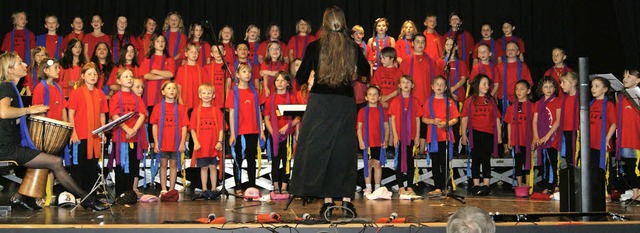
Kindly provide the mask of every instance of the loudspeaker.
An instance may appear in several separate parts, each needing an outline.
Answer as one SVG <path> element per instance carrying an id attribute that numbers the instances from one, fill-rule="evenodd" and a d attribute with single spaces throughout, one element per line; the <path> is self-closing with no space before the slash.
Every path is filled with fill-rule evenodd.
<path id="1" fill-rule="evenodd" d="M 581 203 L 581 195 L 582 197 L 581 188 L 581 174 L 580 169 L 574 166 L 575 165 L 568 164 L 566 168 L 560 169 L 559 176 L 560 200 L 560 212 L 582 212 Z"/>

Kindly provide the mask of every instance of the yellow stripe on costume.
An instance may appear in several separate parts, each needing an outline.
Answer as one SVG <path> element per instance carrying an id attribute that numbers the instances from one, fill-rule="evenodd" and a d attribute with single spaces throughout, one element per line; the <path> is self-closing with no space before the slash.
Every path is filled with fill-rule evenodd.
<path id="1" fill-rule="evenodd" d="M 20 95 L 25 95 L 26 89 L 27 88 L 24 88 L 20 91 Z"/>
<path id="2" fill-rule="evenodd" d="M 258 141 L 257 148 L 257 162 L 258 160 L 257 169 L 257 174 L 255 174 L 259 177 L 261 173 L 262 163 L 262 150 Z"/>
<path id="3" fill-rule="evenodd" d="M 560 174 L 561 160 L 560 151 L 558 151 L 558 153 L 556 155 L 558 159 L 557 158 L 557 163 L 556 170 L 554 176 L 558 177 L 557 178 L 557 183 L 556 187 L 560 187 L 560 180 L 558 176 Z"/>
<path id="4" fill-rule="evenodd" d="M 413 148 L 412 155 L 414 159 L 414 184 L 417 184 L 419 180 L 419 173 L 418 168 L 417 159 L 414 158 L 416 157 L 418 150 L 418 148 L 414 146 Z"/>
<path id="5" fill-rule="evenodd" d="M 534 150 L 530 152 L 531 154 L 530 165 L 531 163 L 529 174 L 529 178 L 528 185 L 530 188 L 529 187 L 529 192 L 530 196 L 533 192 L 533 189 L 535 177 L 534 178 L 535 171 L 534 167 L 535 167 L 534 161 L 534 157 L 535 153 L 533 152 L 536 150 Z"/>
<path id="6" fill-rule="evenodd" d="M 635 172 L 637 176 L 640 176 L 640 170 L 638 169 L 638 165 L 640 162 L 640 150 L 635 150 L 636 158 L 636 164 L 635 168 L 636 166 Z"/>
<path id="7" fill-rule="evenodd" d="M 53 188 L 53 184 L 54 178 L 52 173 L 50 172 L 48 175 L 46 184 L 45 193 L 46 194 L 44 206 L 50 206 L 52 199 Z"/>
<path id="8" fill-rule="evenodd" d="M 580 167 L 580 160 L 578 159 L 579 155 L 580 141 L 580 133 L 579 129 L 576 133 L 576 148 L 573 148 L 575 152 L 574 157 L 574 163 L 572 164 L 576 164 L 576 167 Z"/>
<path id="9" fill-rule="evenodd" d="M 182 170 L 181 171 L 182 179 L 181 179 L 183 187 L 186 187 L 187 185 L 186 175 L 185 158 L 185 154 L 186 153 L 182 152 L 180 154 L 180 162 Z"/>
<path id="10" fill-rule="evenodd" d="M 609 152 L 606 152 L 605 161 L 605 187 L 605 197 L 608 197 L 609 194 L 606 187 L 608 187 L 608 181 L 610 173 L 609 166 Z"/>
<path id="11" fill-rule="evenodd" d="M 292 144 L 292 140 L 293 140 L 291 135 L 290 134 L 287 138 L 287 145 L 286 147 L 287 151 L 286 166 L 285 171 L 287 175 L 290 174 L 290 163 L 293 152 Z"/>
<path id="12" fill-rule="evenodd" d="M 452 163 L 452 161 L 448 161 L 449 165 L 449 173 L 451 181 L 452 189 L 454 191 L 456 191 L 457 187 L 453 174 Z"/>

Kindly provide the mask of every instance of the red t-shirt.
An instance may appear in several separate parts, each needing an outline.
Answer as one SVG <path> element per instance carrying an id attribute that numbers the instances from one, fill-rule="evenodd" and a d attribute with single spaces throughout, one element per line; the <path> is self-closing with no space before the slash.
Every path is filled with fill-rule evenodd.
<path id="1" fill-rule="evenodd" d="M 137 45 L 138 41 L 134 36 L 129 35 L 127 39 L 126 37 L 125 39 L 124 34 L 119 34 L 115 35 L 111 36 L 112 47 L 110 47 L 113 59 L 113 62 L 116 63 L 119 58 L 119 57 L 123 51 L 120 50 L 122 50 L 122 46 L 128 43 L 132 44 L 134 48 L 138 48 L 139 46 Z M 126 49 L 124 51 L 126 54 Z M 117 38 L 113 37 L 117 36 Z"/>
<path id="2" fill-rule="evenodd" d="M 269 43 L 272 42 L 268 40 L 261 42 L 261 43 L 258 49 L 258 55 L 263 57 L 263 59 L 266 59 L 268 42 Z M 283 52 L 283 57 L 287 57 L 288 55 L 288 51 L 289 51 L 286 43 L 283 42 L 278 40 L 279 43 Z"/>
<path id="3" fill-rule="evenodd" d="M 92 104 L 94 108 L 98 108 L 98 111 L 103 114 L 108 112 L 108 107 L 106 97 L 103 92 L 99 89 L 95 88 L 93 90 L 89 90 L 89 94 L 92 99 L 90 100 L 86 99 L 82 89 L 87 89 L 86 85 L 82 85 L 72 92 L 67 103 L 66 107 L 71 110 L 75 110 L 74 121 L 74 127 L 78 137 L 78 139 L 87 139 L 88 137 L 94 129 L 88 129 L 88 112 L 87 105 Z M 96 128 L 101 125 L 95 125 Z"/>
<path id="4" fill-rule="evenodd" d="M 500 77 L 499 76 L 495 66 L 491 65 L 491 63 L 487 64 L 482 64 L 482 62 L 476 63 L 478 64 L 473 65 L 472 70 L 470 74 L 468 79 L 469 83 L 479 74 L 484 74 L 488 76 L 490 80 L 494 83 L 499 81 L 495 79 Z M 493 88 L 491 86 L 490 90 Z"/>
<path id="5" fill-rule="evenodd" d="M 27 67 L 27 74 L 24 78 L 23 87 L 29 87 L 32 92 L 35 88 L 35 85 L 39 82 L 36 71 L 31 67 Z M 37 80 L 34 80 L 34 76 L 35 78 Z"/>
<path id="6" fill-rule="evenodd" d="M 383 123 L 387 122 L 388 116 L 384 109 L 382 107 L 382 114 L 377 107 L 369 107 L 368 119 L 368 125 L 365 125 L 365 106 L 358 111 L 357 122 L 362 124 L 362 136 L 364 141 L 365 136 L 366 128 L 368 129 L 368 140 L 367 142 L 369 147 L 382 147 L 384 142 L 385 141 L 381 141 L 381 137 L 385 137 L 382 135 L 384 132 L 384 125 L 380 126 L 380 114 L 384 115 L 383 116 Z"/>
<path id="7" fill-rule="evenodd" d="M 30 31 L 28 29 L 16 29 L 14 35 L 13 42 L 14 40 L 14 46 L 13 50 L 11 48 L 11 40 L 12 30 L 6 33 L 0 50 L 5 51 L 16 51 L 23 61 L 26 61 L 26 56 L 30 56 L 30 50 L 36 47 L 35 35 Z M 28 34 L 29 40 L 29 47 L 27 50 L 26 46 L 25 35 L 25 30 Z"/>
<path id="8" fill-rule="evenodd" d="M 277 106 L 280 104 L 298 104 L 297 96 L 293 94 L 289 94 L 289 101 L 287 101 L 287 94 L 277 94 L 274 92 L 267 98 L 265 103 L 263 112 L 263 116 L 268 116 L 272 117 L 272 112 L 277 110 Z M 290 116 L 276 116 L 277 120 L 277 125 L 272 125 L 273 130 L 277 131 L 284 126 L 290 122 L 293 118 Z"/>
<path id="9" fill-rule="evenodd" d="M 302 59 L 304 57 L 304 53 L 308 44 L 316 40 L 316 37 L 312 35 L 300 36 L 302 35 L 296 35 L 291 37 L 287 45 L 288 50 L 282 50 L 285 51 L 285 56 L 289 56 L 289 50 L 293 50 L 294 58 Z"/>
<path id="10" fill-rule="evenodd" d="M 431 81 L 436 72 L 435 61 L 427 55 L 423 53 L 422 55 L 417 55 L 413 54 L 409 56 L 407 56 L 400 66 L 402 73 L 406 75 L 410 75 L 413 79 L 414 85 L 414 89 L 412 94 L 420 101 L 422 102 L 428 98 L 431 94 Z"/>
<path id="11" fill-rule="evenodd" d="M 381 64 L 377 64 L 378 59 L 381 59 L 381 54 L 380 54 L 383 48 L 392 46 L 391 45 L 391 41 L 393 38 L 389 36 L 385 35 L 386 36 L 382 39 L 378 39 L 377 37 L 372 38 L 371 43 L 372 44 L 368 44 L 368 46 L 367 50 L 369 50 L 369 51 L 367 55 L 367 60 L 371 62 L 372 66 L 372 68 L 377 69 L 377 68 L 382 66 Z"/>
<path id="12" fill-rule="evenodd" d="M 483 44 L 488 46 L 491 50 L 492 54 L 492 60 L 497 61 L 496 57 L 500 57 L 505 56 L 504 51 L 500 45 L 497 41 L 492 39 L 488 40 L 482 39 L 477 43 L 475 44 L 472 56 L 474 58 L 478 58 L 478 47 Z"/>
<path id="13" fill-rule="evenodd" d="M 423 103 L 423 110 L 422 117 L 430 119 L 439 119 L 443 121 L 446 121 L 447 114 L 446 109 L 445 100 L 444 98 L 440 99 L 434 98 L 433 101 L 433 108 L 429 103 L 429 99 Z M 459 117 L 460 115 L 456 105 L 453 100 L 449 100 L 449 119 L 453 119 Z M 447 140 L 447 134 L 445 128 L 436 128 L 436 133 L 438 142 Z M 433 125 L 427 125 L 426 141 L 429 142 L 432 140 L 431 137 L 432 135 Z M 431 107 L 433 111 L 435 116 L 431 116 Z M 451 142 L 455 142 L 455 138 L 450 138 Z"/>
<path id="14" fill-rule="evenodd" d="M 450 82 L 448 84 L 449 88 L 453 87 L 458 82 L 460 82 L 462 77 L 469 78 L 469 72 L 468 68 L 467 63 L 461 60 L 454 61 L 449 61 L 450 68 L 449 69 L 449 76 L 444 77 Z M 466 95 L 466 91 L 463 85 L 453 92 L 454 95 L 457 95 L 458 101 L 463 102 Z M 436 73 L 444 76 L 444 71 L 445 64 L 444 59 L 438 59 L 437 61 L 436 68 L 437 72 Z M 457 82 L 455 81 L 456 73 L 458 78 Z"/>
<path id="15" fill-rule="evenodd" d="M 111 38 L 109 35 L 105 34 L 101 36 L 97 37 L 95 36 L 91 33 L 85 35 L 82 41 L 83 45 L 87 45 L 88 46 L 87 53 L 90 59 L 91 55 L 92 56 L 96 46 L 99 42 L 105 42 L 108 46 L 110 48 L 112 47 Z"/>
<path id="16" fill-rule="evenodd" d="M 59 59 L 62 52 L 64 51 L 62 47 L 67 46 L 63 44 L 60 44 L 59 53 L 59 54 L 56 54 L 56 49 L 58 44 L 63 42 L 60 40 L 58 35 L 52 35 L 46 34 L 45 37 L 45 46 L 47 50 L 49 57 L 53 57 Z"/>
<path id="17" fill-rule="evenodd" d="M 59 84 L 62 89 L 64 96 L 69 96 L 74 89 L 74 86 L 69 84 L 70 81 L 76 82 L 81 79 L 80 78 L 82 70 L 82 66 L 72 66 L 71 68 L 67 69 L 61 68 L 59 77 L 60 81 Z"/>
<path id="18" fill-rule="evenodd" d="M 261 71 L 265 70 L 266 71 L 283 71 L 288 72 L 288 64 L 283 62 L 270 62 L 268 65 L 267 62 L 262 62 L 264 63 L 260 64 L 259 70 Z M 271 93 L 274 93 L 275 89 L 275 76 L 270 76 L 268 77 L 268 81 L 269 83 L 267 85 Z M 264 81 L 263 77 L 259 77 L 259 79 L 261 79 Z M 289 85 L 292 86 L 294 85 Z"/>
<path id="19" fill-rule="evenodd" d="M 562 111 L 561 118 L 563 118 L 563 122 L 561 122 L 561 131 L 575 131 L 579 130 L 579 120 L 577 120 L 579 116 L 579 105 L 576 105 L 576 100 L 577 102 L 579 97 L 576 91 L 576 94 L 572 96 L 568 95 L 565 95 L 566 100 L 564 100 L 564 106 L 562 106 Z M 561 103 L 563 99 L 560 99 Z"/>
<path id="20" fill-rule="evenodd" d="M 443 55 L 444 41 L 442 37 L 435 31 L 432 33 L 428 33 L 426 30 L 422 33 L 425 35 L 426 39 L 425 53 L 431 57 L 432 59 L 436 59 L 442 57 Z"/>
<path id="21" fill-rule="evenodd" d="M 621 130 L 621 134 L 619 140 L 621 140 L 621 148 L 630 148 L 640 150 L 640 114 L 639 110 L 635 108 L 627 97 L 622 97 L 620 103 L 621 110 L 620 108 L 621 113 L 616 113 L 621 115 L 621 122 L 624 122 L 623 125 L 618 126 L 618 130 Z"/>
<path id="22" fill-rule="evenodd" d="M 249 60 L 256 64 L 259 63 L 258 56 L 258 52 L 260 45 L 260 43 L 258 42 L 248 42 L 249 44 L 249 51 L 248 60 Z"/>
<path id="23" fill-rule="evenodd" d="M 107 84 L 111 86 L 111 85 L 115 85 L 117 84 L 116 79 L 117 73 L 120 67 L 116 66 L 117 67 L 114 67 L 111 73 Z M 134 77 L 139 78 L 141 77 L 139 73 L 139 67 L 133 67 L 129 64 L 128 64 L 124 66 L 130 69 L 131 69 Z"/>
<path id="24" fill-rule="evenodd" d="M 178 128 L 179 126 L 178 135 L 176 135 L 175 123 L 176 121 L 174 106 L 176 105 L 173 103 L 165 103 L 165 111 L 164 118 L 163 122 L 164 126 L 162 135 L 160 135 L 160 120 L 162 104 L 164 102 L 160 102 L 154 106 L 153 111 L 149 120 L 149 124 L 157 125 L 158 129 L 157 134 L 158 132 L 157 138 L 162 140 L 160 151 L 169 152 L 176 152 L 177 147 L 176 144 L 176 136 L 181 137 L 182 132 L 181 129 L 189 125 L 189 121 L 187 111 L 183 105 L 178 104 Z"/>
<path id="25" fill-rule="evenodd" d="M 547 128 L 551 129 L 551 128 L 555 122 L 560 120 L 557 114 L 557 110 L 561 109 L 562 102 L 559 98 L 555 97 L 547 103 L 545 110 L 544 109 L 542 113 L 538 111 L 538 105 L 542 104 L 542 99 L 538 101 L 533 109 L 533 113 L 538 113 L 537 124 L 538 122 L 538 128 Z M 551 142 L 550 146 L 554 148 L 559 149 L 560 142 L 561 132 L 560 130 L 556 130 L 552 137 L 549 138 L 548 142 Z M 549 119 L 549 125 L 542 125 L 541 120 L 543 117 Z M 541 138 L 545 136 L 542 132 L 538 131 L 538 136 Z"/>
<path id="26" fill-rule="evenodd" d="M 242 89 L 238 88 L 238 95 L 236 98 L 233 88 L 229 93 L 225 103 L 225 107 L 229 109 L 234 109 L 234 101 L 237 97 L 238 101 L 238 109 L 234 110 L 237 111 L 238 119 L 235 123 L 238 127 L 238 131 L 235 135 L 237 136 L 247 134 L 255 134 L 259 133 L 260 127 L 257 121 L 257 117 L 260 116 L 260 112 L 256 113 L 256 104 L 261 105 L 265 101 L 263 96 L 258 93 L 255 94 L 258 95 L 258 103 L 255 103 L 255 98 L 254 94 L 250 88 Z M 230 117 L 234 117 L 232 114 Z"/>
<path id="27" fill-rule="evenodd" d="M 410 124 L 411 126 L 411 130 L 409 138 L 414 139 L 417 131 L 415 119 L 420 117 L 422 113 L 421 107 L 419 102 L 417 98 L 412 95 L 412 96 L 408 98 L 402 97 L 402 94 L 400 94 L 393 98 L 390 102 L 388 110 L 388 114 L 394 116 L 395 121 L 394 123 L 399 137 L 406 132 L 402 132 L 402 113 L 407 111 L 411 111 L 411 120 Z M 411 105 L 411 109 L 409 109 L 409 100 L 412 101 Z M 401 104 L 400 100 L 404 101 Z"/>
<path id="28" fill-rule="evenodd" d="M 507 92 L 506 92 L 509 102 L 513 102 L 515 99 L 515 85 L 519 79 L 518 74 L 518 67 L 517 62 L 507 63 L 507 77 L 506 75 L 507 84 L 506 88 Z M 499 83 L 497 95 L 498 99 L 503 99 L 503 91 L 505 90 L 504 83 L 505 76 L 504 75 L 504 65 L 506 61 L 504 61 L 496 66 L 497 73 L 500 78 L 498 79 Z M 526 63 L 522 62 L 522 73 L 520 78 L 525 80 L 529 82 L 529 84 L 533 84 L 532 78 L 528 67 Z"/>
<path id="29" fill-rule="evenodd" d="M 387 67 L 381 66 L 375 72 L 371 81 L 371 84 L 378 86 L 381 90 L 383 97 L 398 89 L 398 81 L 402 75 L 402 71 L 398 68 L 394 67 L 389 68 Z"/>
<path id="30" fill-rule="evenodd" d="M 69 41 L 75 38 L 80 40 L 81 42 L 86 34 L 84 32 L 78 33 L 71 32 L 64 37 L 61 46 L 61 52 L 64 52 L 66 49 Z"/>
<path id="31" fill-rule="evenodd" d="M 224 72 L 222 68 L 223 63 L 217 63 L 214 61 L 205 67 L 206 72 L 208 76 L 203 79 L 203 82 L 208 82 L 213 84 L 215 91 L 215 96 L 212 105 L 219 108 L 224 108 L 224 87 L 225 83 L 224 78 Z M 227 79 L 231 79 L 231 74 L 227 73 Z"/>
<path id="32" fill-rule="evenodd" d="M 146 57 L 151 43 L 151 39 L 153 35 L 154 34 L 145 33 L 143 38 L 137 37 L 137 45 L 136 49 L 138 56 L 138 60 L 139 62 L 143 61 Z"/>
<path id="33" fill-rule="evenodd" d="M 176 32 L 169 32 L 168 35 L 166 46 L 169 56 L 174 57 L 179 56 L 183 56 L 180 54 L 184 54 L 185 48 L 188 41 L 187 42 L 187 38 L 183 33 L 179 33 L 179 31 L 174 31 Z M 176 51 L 176 43 L 178 43 L 178 35 L 180 39 L 180 40 Z M 166 31 L 165 34 L 166 36 Z"/>
<path id="34" fill-rule="evenodd" d="M 203 83 L 204 78 L 209 76 L 204 68 L 198 65 L 193 65 L 193 66 L 185 64 L 179 67 L 176 73 L 175 80 L 176 84 L 181 88 L 180 95 L 182 99 L 184 106 L 188 109 L 194 108 L 200 104 L 200 101 L 198 93 L 198 89 L 201 83 Z"/>
<path id="35" fill-rule="evenodd" d="M 470 55 L 474 47 L 474 40 L 472 36 L 468 31 L 464 30 L 461 32 L 464 34 L 459 34 L 457 37 L 458 51 L 458 55 L 463 61 L 468 62 L 469 55 Z M 449 37 L 453 38 L 454 36 L 451 30 L 450 30 L 442 37 Z M 463 40 L 464 37 L 464 42 Z"/>
<path id="36" fill-rule="evenodd" d="M 503 37 L 497 40 L 497 41 L 499 44 L 499 45 L 503 51 L 506 51 L 506 44 L 512 41 L 514 41 L 515 38 L 516 40 L 516 42 L 519 48 L 520 53 L 524 53 L 526 52 L 525 47 L 525 45 L 523 41 L 520 37 L 515 37 L 511 36 L 505 37 L 503 35 Z M 506 38 L 506 43 L 504 43 L 504 42 Z"/>
<path id="37" fill-rule="evenodd" d="M 544 76 L 551 76 L 556 81 L 559 86 L 560 82 L 560 76 L 564 73 L 572 71 L 573 70 L 565 65 L 561 68 L 558 68 L 554 66 L 545 71 Z"/>
<path id="38" fill-rule="evenodd" d="M 307 104 L 308 100 L 308 97 L 309 93 L 307 90 L 306 96 L 303 96 L 303 90 L 298 90 L 296 96 L 297 96 L 297 100 L 298 100 L 300 104 Z"/>
<path id="39" fill-rule="evenodd" d="M 139 75 L 142 77 L 153 69 L 169 71 L 173 74 L 175 74 L 175 63 L 171 58 L 167 58 L 162 55 L 152 55 L 151 59 L 145 59 L 142 63 L 139 69 Z M 148 107 L 154 105 L 162 100 L 160 89 L 162 84 L 166 80 L 145 80 L 145 92 L 146 98 L 143 98 Z M 150 60 L 153 59 L 153 64 Z M 164 68 L 162 67 L 164 62 Z"/>
<path id="40" fill-rule="evenodd" d="M 603 133 L 602 124 L 602 105 L 603 100 L 596 100 L 591 104 L 590 109 L 590 148 L 598 150 L 601 150 L 600 144 L 601 140 L 602 134 L 605 134 L 605 138 L 611 125 L 616 123 L 616 108 L 614 103 L 610 99 L 608 102 L 606 108 L 606 127 Z M 637 138 L 632 139 L 637 141 Z M 610 143 L 611 147 L 614 144 Z M 626 127 L 626 125 L 623 127 L 622 128 Z"/>
<path id="41" fill-rule="evenodd" d="M 62 111 L 66 105 L 66 101 L 58 89 L 58 88 L 53 85 L 46 85 L 49 93 L 49 104 L 48 102 L 49 109 L 46 113 L 46 117 L 58 120 L 62 120 Z M 44 89 L 43 84 L 39 82 L 36 86 L 32 94 L 32 105 L 37 105 L 44 104 Z"/>
<path id="42" fill-rule="evenodd" d="M 493 134 L 496 126 L 496 118 L 500 118 L 501 115 L 496 105 L 491 103 L 489 99 L 482 97 L 477 96 L 476 98 L 472 97 L 467 98 L 463 106 L 461 117 L 469 117 L 468 121 L 468 125 L 469 129 L 471 129 L 487 133 Z"/>
<path id="43" fill-rule="evenodd" d="M 534 112 L 535 104 L 527 101 L 528 102 L 518 102 L 517 105 L 518 112 L 517 114 L 518 120 L 517 129 L 515 124 L 516 121 L 514 117 L 514 109 L 516 108 L 516 104 L 508 106 L 506 113 L 505 112 L 504 122 L 508 123 L 511 130 L 511 134 L 510 138 L 511 146 L 520 146 L 527 147 L 527 135 L 531 135 L 533 131 L 527 131 L 528 126 L 527 125 L 528 118 L 532 117 Z M 516 141 L 516 129 L 518 134 L 518 138 Z M 529 113 L 527 110 L 527 104 L 529 104 Z"/>
<path id="44" fill-rule="evenodd" d="M 128 92 L 118 91 L 111 99 L 109 102 L 109 107 L 110 119 L 115 115 L 122 116 L 130 112 L 135 112 L 136 114 L 131 118 L 127 120 L 124 124 L 131 128 L 135 126 L 140 114 L 144 115 L 145 117 L 148 116 L 146 108 L 141 98 L 132 92 Z M 133 137 L 129 139 L 126 139 L 126 132 L 119 127 L 116 130 L 118 135 L 113 137 L 116 142 L 137 142 L 138 138 L 137 137 Z M 142 133 L 145 131 L 144 128 L 140 128 L 138 133 Z"/>
<path id="45" fill-rule="evenodd" d="M 222 130 L 223 120 L 222 114 L 219 108 L 212 106 L 208 107 L 196 106 L 193 111 L 190 119 L 189 126 L 190 129 L 196 132 L 201 148 L 198 150 L 193 151 L 193 159 L 210 157 L 214 157 L 220 154 L 220 151 L 216 150 L 215 147 L 218 141 L 223 141 L 219 138 L 218 138 L 220 130 Z"/>
<path id="46" fill-rule="evenodd" d="M 225 52 L 224 59 L 227 63 L 228 64 L 234 64 L 232 63 L 236 60 L 235 49 L 235 45 L 234 45 L 230 43 L 223 43 L 223 45 Z"/>
<path id="47" fill-rule="evenodd" d="M 402 59 L 404 60 L 406 56 L 413 54 L 413 48 L 412 39 L 408 39 L 404 38 L 402 39 L 398 39 L 396 42 L 395 47 L 397 55 L 397 57 Z"/>

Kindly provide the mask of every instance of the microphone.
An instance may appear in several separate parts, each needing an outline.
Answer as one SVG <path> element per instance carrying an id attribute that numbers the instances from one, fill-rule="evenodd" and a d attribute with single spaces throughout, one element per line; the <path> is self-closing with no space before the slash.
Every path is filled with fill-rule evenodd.
<path id="1" fill-rule="evenodd" d="M 207 224 L 212 223 L 210 222 L 216 219 L 216 215 L 212 213 L 211 212 L 208 216 Z"/>
<path id="2" fill-rule="evenodd" d="M 457 27 L 457 30 L 459 30 L 462 24 L 462 22 L 459 22 L 456 27 Z M 207 22 L 208 22 L 208 21 L 207 20 Z"/>
<path id="3" fill-rule="evenodd" d="M 301 218 L 297 218 L 294 220 L 299 221 L 314 221 L 314 217 L 313 219 L 309 213 L 304 213 Z"/>
<path id="4" fill-rule="evenodd" d="M 205 20 L 200 22 L 203 24 L 204 25 L 209 25 L 209 20 Z"/>
<path id="5" fill-rule="evenodd" d="M 399 218 L 397 213 L 395 212 L 394 212 L 387 218 L 380 218 L 376 220 L 376 223 L 404 223 L 406 222 L 406 218 Z"/>
<path id="6" fill-rule="evenodd" d="M 200 218 L 196 219 L 196 221 L 204 224 L 224 224 L 227 222 L 225 217 L 221 216 L 222 217 L 217 217 L 215 214 L 211 213 L 206 217 L 208 218 Z"/>
<path id="7" fill-rule="evenodd" d="M 396 219 L 398 216 L 399 215 L 395 212 L 391 213 L 391 214 L 387 220 L 387 223 L 389 223 Z M 214 216 L 215 218 L 215 215 Z"/>

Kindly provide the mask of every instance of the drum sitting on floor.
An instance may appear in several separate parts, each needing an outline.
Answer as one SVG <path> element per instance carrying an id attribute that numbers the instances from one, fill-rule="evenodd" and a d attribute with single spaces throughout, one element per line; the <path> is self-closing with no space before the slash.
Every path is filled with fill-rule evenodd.
<path id="1" fill-rule="evenodd" d="M 40 116 L 30 116 L 28 123 L 29 134 L 34 145 L 40 150 L 46 153 L 58 156 L 67 144 L 73 129 L 73 125 L 70 123 L 56 120 Z M 42 198 L 44 194 L 49 169 L 27 169 L 26 173 L 20 186 L 18 191 L 21 195 L 37 198 Z"/>

